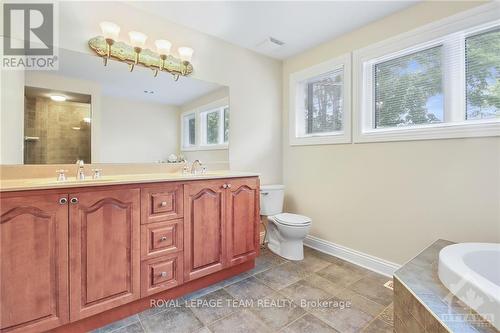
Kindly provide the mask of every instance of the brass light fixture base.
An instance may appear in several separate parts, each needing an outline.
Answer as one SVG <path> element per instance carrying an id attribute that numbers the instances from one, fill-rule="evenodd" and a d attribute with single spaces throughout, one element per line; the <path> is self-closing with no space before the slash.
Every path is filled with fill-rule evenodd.
<path id="1" fill-rule="evenodd" d="M 141 49 L 139 58 L 135 48 L 125 43 L 114 41 L 111 46 L 103 36 L 98 36 L 89 40 L 89 47 L 100 57 L 112 59 L 132 65 L 138 65 L 155 70 L 164 71 L 170 73 L 174 76 L 174 79 L 178 79 L 179 76 L 189 76 L 193 71 L 192 64 L 186 61 L 183 61 L 170 55 L 168 56 L 161 56 L 157 53 L 148 49 Z"/>

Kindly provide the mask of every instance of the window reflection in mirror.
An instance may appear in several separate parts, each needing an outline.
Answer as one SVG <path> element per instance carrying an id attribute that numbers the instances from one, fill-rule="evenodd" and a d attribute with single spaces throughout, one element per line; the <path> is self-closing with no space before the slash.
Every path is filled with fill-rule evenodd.
<path id="1" fill-rule="evenodd" d="M 222 150 L 227 149 L 229 141 L 229 126 L 230 108 L 228 103 L 227 90 L 223 89 L 211 94 L 211 98 L 204 97 L 201 101 L 184 107 L 184 111 L 181 115 L 182 119 L 182 140 L 183 138 L 182 146 L 185 151 L 200 150 Z"/>
<path id="2" fill-rule="evenodd" d="M 70 164 L 82 159 L 85 163 L 91 163 L 91 95 L 86 95 L 25 86 L 24 121 L 24 164 Z"/>

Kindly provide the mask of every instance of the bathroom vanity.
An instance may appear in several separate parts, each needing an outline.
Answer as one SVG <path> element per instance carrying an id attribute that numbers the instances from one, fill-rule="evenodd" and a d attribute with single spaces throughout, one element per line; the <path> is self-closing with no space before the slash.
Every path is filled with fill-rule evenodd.
<path id="1" fill-rule="evenodd" d="M 139 177 L 93 180 L 81 182 L 53 183 L 22 181 L 2 184 L 1 200 L 0 247 L 2 258 L 0 274 L 1 332 L 39 332 L 49 330 L 78 332 L 92 329 L 150 307 L 150 300 L 175 298 L 252 268 L 259 249 L 259 178 L 254 174 L 235 174 L 228 172 L 216 175 Z"/>
<path id="2" fill-rule="evenodd" d="M 230 112 L 229 87 L 188 77 L 166 75 L 171 59 L 161 65 L 164 70 L 158 77 L 139 64 L 131 73 L 112 58 L 105 68 L 101 58 L 90 49 L 86 52 L 58 48 L 59 66 L 53 70 L 9 71 L 1 78 L 10 84 L 8 93 L 2 92 L 2 110 L 0 164 L 0 332 L 86 332 L 149 308 L 153 299 L 174 299 L 253 268 L 259 247 L 259 179 L 257 174 L 207 170 L 229 170 Z M 188 75 L 191 64 L 183 63 L 181 75 Z"/>

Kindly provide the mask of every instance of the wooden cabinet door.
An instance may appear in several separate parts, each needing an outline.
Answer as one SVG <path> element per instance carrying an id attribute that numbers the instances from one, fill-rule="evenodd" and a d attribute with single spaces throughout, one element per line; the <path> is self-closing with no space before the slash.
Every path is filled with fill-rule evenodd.
<path id="1" fill-rule="evenodd" d="M 0 196 L 1 203 L 0 218 L 0 332 L 39 332 L 51 329 L 69 322 L 68 298 L 68 216 L 67 195 L 52 194 L 46 195 L 22 195 L 18 197 Z"/>
<path id="2" fill-rule="evenodd" d="M 225 190 L 222 188 L 226 181 L 197 181 L 186 184 L 184 188 L 184 208 L 185 210 L 184 215 L 185 219 L 184 224 L 184 280 L 189 281 L 212 273 L 220 270 L 224 267 L 225 263 L 224 257 L 225 253 L 225 227 L 224 223 L 225 207 Z"/>
<path id="3" fill-rule="evenodd" d="M 140 189 L 118 189 L 101 191 L 97 190 L 70 194 L 70 278 L 71 290 L 70 305 L 72 321 L 87 317 L 129 302 L 140 297 Z"/>
<path id="4" fill-rule="evenodd" d="M 227 182 L 229 184 L 226 205 L 226 221 L 227 231 L 226 235 L 227 251 L 227 260 L 230 265 L 235 265 L 254 258 L 257 256 L 259 247 L 259 225 L 260 215 L 259 202 L 260 198 L 258 178 L 246 178 L 242 179 L 228 179 Z"/>

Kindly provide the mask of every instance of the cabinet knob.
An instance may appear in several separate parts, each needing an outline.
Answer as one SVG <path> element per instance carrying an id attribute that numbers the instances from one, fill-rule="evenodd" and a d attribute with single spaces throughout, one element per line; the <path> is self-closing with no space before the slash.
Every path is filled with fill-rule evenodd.
<path id="1" fill-rule="evenodd" d="M 162 201 L 160 205 L 162 207 L 166 207 L 167 206 L 167 202 L 166 201 Z"/>
<path id="2" fill-rule="evenodd" d="M 160 238 L 160 241 L 165 241 L 168 239 L 166 238 L 168 237 L 164 236 Z"/>
<path id="3" fill-rule="evenodd" d="M 231 188 L 231 184 L 227 184 L 227 188 Z"/>
<path id="4" fill-rule="evenodd" d="M 163 278 L 167 277 L 167 272 L 162 272 L 161 271 L 160 276 Z"/>
<path id="5" fill-rule="evenodd" d="M 68 200 L 67 198 L 63 197 L 59 199 L 59 203 L 62 205 L 63 205 L 67 204 Z"/>
<path id="6" fill-rule="evenodd" d="M 77 204 L 78 202 L 78 198 L 74 197 L 70 199 L 70 202 L 73 204 Z"/>
<path id="7" fill-rule="evenodd" d="M 227 189 L 228 188 L 228 184 L 223 184 L 222 187 L 223 189 Z"/>

